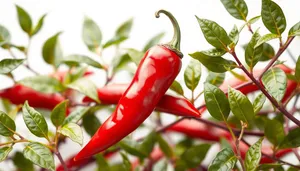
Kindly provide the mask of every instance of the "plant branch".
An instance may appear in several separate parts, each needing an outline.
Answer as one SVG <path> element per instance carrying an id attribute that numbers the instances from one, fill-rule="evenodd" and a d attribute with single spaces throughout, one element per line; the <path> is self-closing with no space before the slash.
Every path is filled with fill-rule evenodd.
<path id="1" fill-rule="evenodd" d="M 234 50 L 234 49 L 230 52 L 240 67 L 245 73 L 253 82 L 264 94 L 274 106 L 297 125 L 300 127 L 300 121 L 297 119 L 287 111 L 283 105 L 278 103 L 267 91 L 260 83 L 257 79 L 254 78 L 242 64 L 238 58 Z M 260 75 L 263 75 L 264 71 L 263 73 Z M 282 50 L 281 54 L 283 52 Z M 265 70 L 266 72 L 266 69 Z"/>
<path id="2" fill-rule="evenodd" d="M 287 41 L 281 46 L 280 47 L 278 51 L 268 64 L 264 69 L 260 76 L 259 75 L 259 79 L 260 81 L 262 77 L 265 72 L 276 62 L 281 55 L 286 49 L 290 44 L 293 41 L 294 37 L 289 37 Z"/>
<path id="3" fill-rule="evenodd" d="M 64 169 L 64 171 L 68 171 L 69 170 L 61 155 L 59 151 L 57 149 L 55 153 L 56 155 L 60 161 L 60 162 Z"/>

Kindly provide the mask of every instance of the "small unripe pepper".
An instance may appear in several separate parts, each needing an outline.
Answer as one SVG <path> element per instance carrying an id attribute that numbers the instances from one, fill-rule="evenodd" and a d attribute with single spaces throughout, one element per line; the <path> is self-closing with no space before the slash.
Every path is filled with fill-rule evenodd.
<path id="1" fill-rule="evenodd" d="M 120 100 L 115 110 L 112 114 L 100 127 L 92 138 L 84 148 L 79 152 L 74 160 L 78 160 L 86 158 L 98 153 L 106 149 L 115 144 L 139 127 L 148 117 L 155 108 L 160 100 L 171 85 L 180 71 L 182 63 L 181 59 L 183 56 L 179 50 L 180 44 L 180 30 L 176 20 L 171 13 L 164 10 L 161 10 L 156 13 L 156 17 L 159 17 L 159 13 L 163 13 L 169 17 L 172 22 L 175 31 L 174 36 L 170 43 L 162 45 L 158 45 L 151 48 L 146 52 L 137 69 L 132 81 Z"/>
<path id="2" fill-rule="evenodd" d="M 158 111 L 173 114 L 178 116 L 193 117 L 200 117 L 200 113 L 191 102 L 184 98 L 171 96 L 172 95 L 164 95 L 160 100 L 155 109 Z M 102 104 L 117 104 L 129 85 L 127 84 L 111 84 L 98 89 L 97 92 L 98 92 L 98 96 Z M 94 100 L 86 96 L 85 98 L 84 96 L 83 102 L 95 102 Z"/>

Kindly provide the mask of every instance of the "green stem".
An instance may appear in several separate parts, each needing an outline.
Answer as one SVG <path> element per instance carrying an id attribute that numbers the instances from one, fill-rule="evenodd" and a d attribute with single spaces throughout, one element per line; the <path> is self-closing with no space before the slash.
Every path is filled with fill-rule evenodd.
<path id="1" fill-rule="evenodd" d="M 159 18 L 160 17 L 160 13 L 162 13 L 166 15 L 171 21 L 174 29 L 174 34 L 172 39 L 169 43 L 165 44 L 169 46 L 172 48 L 177 49 L 175 50 L 180 51 L 181 34 L 179 25 L 177 21 L 173 15 L 169 12 L 165 10 L 162 9 L 158 11 L 155 14 L 156 18 Z"/>

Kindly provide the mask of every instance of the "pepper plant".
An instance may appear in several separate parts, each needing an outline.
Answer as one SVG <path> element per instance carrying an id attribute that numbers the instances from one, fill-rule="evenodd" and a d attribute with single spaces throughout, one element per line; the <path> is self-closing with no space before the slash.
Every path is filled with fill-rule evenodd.
<path id="1" fill-rule="evenodd" d="M 245 23 L 241 25 L 233 25 L 233 30 L 227 31 L 216 22 L 209 19 L 196 16 L 195 20 L 199 26 L 204 38 L 213 48 L 192 52 L 183 52 L 184 57 L 190 57 L 188 66 L 182 69 L 183 77 L 179 76 L 173 83 L 169 81 L 176 77 L 177 73 L 161 85 L 155 85 L 155 80 L 148 89 L 154 91 L 159 87 L 169 88 L 167 94 L 162 93 L 158 98 L 154 98 L 154 93 L 139 99 L 129 99 L 143 92 L 134 92 L 135 85 L 129 84 L 135 75 L 140 72 L 148 77 L 160 74 L 164 77 L 169 77 L 171 73 L 165 73 L 149 63 L 146 68 L 141 67 L 146 59 L 153 54 L 164 57 L 166 52 L 180 58 L 181 53 L 173 48 L 179 48 L 180 30 L 175 18 L 168 12 L 161 10 L 165 14 L 170 17 L 175 31 L 174 39 L 162 50 L 155 51 L 164 35 L 160 33 L 150 38 L 142 49 L 130 48 L 123 48 L 123 44 L 129 37 L 134 19 L 127 20 L 117 28 L 114 36 L 106 41 L 97 23 L 89 17 L 84 18 L 82 30 L 82 40 L 91 53 L 65 55 L 59 40 L 62 32 L 58 32 L 47 39 L 42 46 L 41 54 L 46 65 L 53 66 L 53 73 L 43 76 L 28 64 L 30 43 L 43 27 L 44 21 L 48 14 L 41 16 L 37 23 L 33 23 L 29 13 L 16 4 L 16 11 L 20 27 L 28 36 L 28 45 L 12 44 L 10 32 L 0 24 L 0 46 L 11 55 L 0 61 L 0 73 L 11 79 L 13 86 L 0 90 L 1 107 L 0 112 L 0 161 L 8 165 L 12 163 L 15 170 L 55 170 L 59 171 L 86 170 L 91 163 L 98 171 L 129 170 L 174 170 L 178 171 L 195 170 L 207 170 L 211 171 L 228 170 L 254 171 L 259 170 L 299 170 L 300 125 L 298 104 L 300 75 L 300 58 L 292 55 L 288 50 L 290 43 L 297 43 L 296 37 L 300 35 L 300 23 L 287 23 L 284 13 L 280 6 L 271 0 L 261 0 L 261 13 L 254 16 L 248 16 L 248 8 L 245 0 L 220 0 L 229 15 Z M 73 152 L 69 158 L 62 157 L 61 150 L 63 144 L 74 145 L 74 142 L 83 146 L 83 139 L 94 136 L 107 137 L 107 145 L 90 139 L 94 152 L 82 153 L 80 157 L 76 156 L 79 151 Z M 97 129 L 114 127 L 124 116 L 128 119 L 110 135 L 105 135 Z M 33 76 L 15 80 L 15 70 L 29 70 Z M 116 49 L 112 62 L 106 61 L 102 52 L 110 48 Z M 128 84 L 117 83 L 121 70 L 128 73 Z M 240 32 L 252 35 L 247 44 L 239 44 Z M 97 86 L 93 77 L 105 72 L 105 81 Z M 25 123 L 29 136 L 18 131 L 20 119 Z M 103 112 L 111 113 L 116 122 L 106 123 L 107 116 L 102 116 Z M 295 65 L 287 66 L 285 62 L 287 57 L 281 55 L 286 51 Z M 149 113 L 147 121 L 143 123 L 138 117 L 145 111 Z M 268 32 L 261 31 L 255 24 L 260 19 Z M 152 107 L 141 110 L 141 106 L 135 106 L 141 101 Z M 132 135 L 140 131 L 148 132 L 138 139 Z M 203 72 L 208 72 L 207 78 L 200 79 Z M 244 47 L 244 52 L 236 51 L 237 47 Z M 278 43 L 277 47 L 271 45 L 270 41 Z M 123 107 L 125 99 L 129 105 Z M 173 69 L 180 69 L 179 63 Z M 119 113 L 113 113 L 116 107 Z M 15 148 L 18 143 L 22 148 Z"/>

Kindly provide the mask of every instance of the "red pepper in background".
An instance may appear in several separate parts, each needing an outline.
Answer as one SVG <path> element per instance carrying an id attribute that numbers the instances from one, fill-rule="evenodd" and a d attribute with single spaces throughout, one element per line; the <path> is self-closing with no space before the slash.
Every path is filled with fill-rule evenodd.
<path id="1" fill-rule="evenodd" d="M 91 163 L 95 161 L 95 158 L 93 157 L 87 158 L 82 160 L 76 161 L 74 161 L 74 157 L 76 156 L 73 156 L 64 161 L 66 165 L 69 170 L 70 171 L 81 169 Z M 112 152 L 110 152 L 105 154 L 104 157 L 105 159 L 109 159 L 115 155 L 116 153 L 116 151 Z M 59 165 L 56 169 L 56 171 L 64 171 L 64 167 L 61 165 Z"/>
<path id="2" fill-rule="evenodd" d="M 220 89 L 227 93 L 228 87 L 228 86 L 235 87 L 236 87 L 243 84 L 247 82 L 248 81 L 244 81 L 237 78 L 233 78 L 227 82 L 224 82 L 220 87 Z M 257 86 L 254 84 L 252 84 L 241 88 L 240 91 L 244 94 L 248 94 L 255 91 L 259 90 Z M 282 64 L 274 66 L 277 67 L 281 69 L 287 74 L 289 74 L 293 72 L 293 70 L 286 66 Z M 262 70 L 257 70 L 253 72 L 254 76 L 254 77 L 258 77 L 264 71 Z M 293 82 L 295 81 L 288 80 L 288 82 Z M 245 74 L 245 78 L 247 78 L 248 80 L 248 78 Z"/>
<path id="3" fill-rule="evenodd" d="M 171 85 L 180 71 L 182 62 L 181 63 L 182 54 L 179 50 L 180 44 L 180 30 L 177 22 L 171 13 L 164 10 L 161 10 L 156 13 L 156 17 L 159 17 L 160 12 L 166 14 L 172 22 L 174 29 L 174 36 L 171 42 L 165 45 L 158 45 L 151 48 L 147 51 L 140 63 L 131 83 L 121 98 L 114 112 L 100 127 L 92 138 L 84 148 L 79 152 L 74 160 L 78 160 L 86 158 L 98 153 L 108 148 L 118 142 L 137 128 L 145 121 L 155 108 L 159 101 L 163 96 Z"/>
<path id="4" fill-rule="evenodd" d="M 176 97 L 169 95 L 164 95 L 160 100 L 156 107 L 156 110 L 159 111 L 167 113 L 174 114 L 178 116 L 195 117 L 200 117 L 200 113 L 199 112 L 188 100 L 184 98 Z M 102 104 L 117 104 L 119 101 L 121 97 L 128 87 L 128 85 L 126 84 L 111 84 L 98 89 L 98 96 Z M 83 102 L 95 102 L 94 100 L 86 96 L 83 100 Z"/>
<path id="5" fill-rule="evenodd" d="M 62 95 L 58 94 L 48 94 L 39 92 L 31 88 L 24 86 L 20 84 L 16 84 L 12 87 L 1 90 L 0 91 L 0 98 L 4 98 L 9 100 L 12 103 L 16 105 L 23 104 L 27 100 L 30 106 L 34 107 L 35 108 L 39 108 L 51 110 L 58 104 L 65 100 L 65 99 Z M 61 81 L 63 80 L 67 72 L 63 72 L 61 71 L 50 75 L 50 76 L 58 79 Z M 87 76 L 93 74 L 93 72 L 88 71 L 84 73 L 84 76 Z M 72 91 L 66 90 L 68 94 L 72 93 Z M 69 109 L 68 112 L 66 113 L 69 113 Z"/>
<path id="6" fill-rule="evenodd" d="M 167 132 L 176 132 L 181 133 L 188 136 L 188 137 L 201 139 L 202 140 L 210 141 L 219 142 L 221 138 L 225 138 L 227 139 L 231 138 L 231 135 L 226 131 L 216 127 L 210 126 L 208 125 L 192 119 L 185 119 L 181 121 L 172 126 L 167 129 Z"/>
<path id="7" fill-rule="evenodd" d="M 19 84 L 17 84 L 12 87 L 2 90 L 0 90 L 0 97 L 3 98 L 7 99 L 12 103 L 17 105 L 22 104 L 27 100 L 30 106 L 37 108 L 41 108 L 51 110 L 58 104 L 64 100 L 65 100 L 65 98 L 59 94 L 49 94 L 41 93 L 30 88 Z"/>

